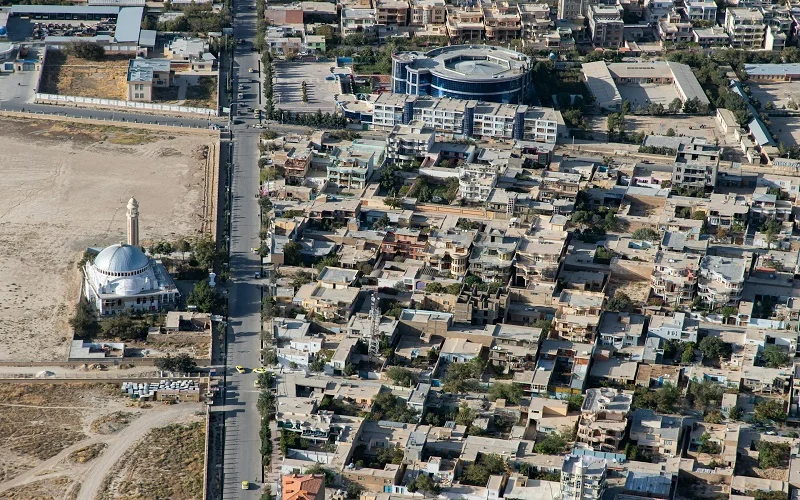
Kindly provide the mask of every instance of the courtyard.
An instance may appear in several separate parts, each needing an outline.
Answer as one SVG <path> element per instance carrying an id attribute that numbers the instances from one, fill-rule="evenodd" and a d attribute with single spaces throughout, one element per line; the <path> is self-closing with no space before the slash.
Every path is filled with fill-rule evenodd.
<path id="1" fill-rule="evenodd" d="M 0 201 L 0 267 L 5 273 L 0 292 L 0 360 L 44 360 L 65 358 L 71 333 L 68 321 L 79 298 L 82 278 L 76 264 L 88 246 L 105 246 L 125 239 L 125 203 L 134 194 L 140 202 L 142 243 L 146 246 L 153 240 L 173 240 L 196 235 L 203 222 L 203 192 L 206 187 L 204 151 L 215 144 L 210 136 L 87 125 L 69 122 L 0 118 L 4 149 L 3 175 L 0 179 L 0 190 L 4 195 Z"/>
<path id="2" fill-rule="evenodd" d="M 753 97 L 757 99 L 761 104 L 762 109 L 766 106 L 768 102 L 772 102 L 773 106 L 777 109 L 781 109 L 785 107 L 791 109 L 791 103 L 800 107 L 800 82 L 763 83 L 747 82 L 749 88 Z"/>
<path id="3" fill-rule="evenodd" d="M 617 87 L 623 100 L 628 100 L 631 104 L 631 109 L 643 108 L 651 103 L 664 105 L 665 109 L 678 95 L 674 88 L 670 85 L 640 84 L 631 84 L 629 85 L 618 85 Z"/>

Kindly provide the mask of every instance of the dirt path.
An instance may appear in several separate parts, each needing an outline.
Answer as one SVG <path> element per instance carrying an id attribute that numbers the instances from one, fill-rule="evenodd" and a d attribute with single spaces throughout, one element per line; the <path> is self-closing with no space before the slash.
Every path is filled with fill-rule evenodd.
<path id="1" fill-rule="evenodd" d="M 60 409 L 73 410 L 78 409 L 95 410 L 95 407 L 87 406 L 42 406 L 36 405 L 18 404 L 4 403 L 0 403 L 0 406 L 15 407 L 35 408 L 40 409 Z"/>
<path id="2" fill-rule="evenodd" d="M 68 475 L 70 479 L 79 482 L 83 481 L 78 498 L 92 500 L 96 497 L 99 489 L 107 475 L 120 458 L 141 438 L 152 429 L 173 423 L 193 414 L 203 407 L 196 404 L 180 404 L 164 409 L 151 410 L 143 414 L 120 432 L 113 434 L 96 436 L 76 443 L 66 448 L 56 455 L 33 468 L 0 485 L 0 493 L 22 485 L 56 477 Z M 105 443 L 109 445 L 94 461 L 83 466 L 75 464 L 63 470 L 53 470 L 73 452 L 96 443 Z M 28 405 L 5 405 L 33 407 Z M 57 407 L 35 407 L 39 408 L 59 408 Z"/>
<path id="3" fill-rule="evenodd" d="M 134 444 L 149 431 L 154 428 L 161 427 L 178 421 L 202 409 L 201 405 L 184 403 L 170 407 L 164 411 L 146 413 L 117 434 L 111 436 L 109 446 L 93 463 L 84 473 L 85 480 L 82 484 L 76 500 L 94 500 L 97 496 L 104 480 L 114 466 Z"/>

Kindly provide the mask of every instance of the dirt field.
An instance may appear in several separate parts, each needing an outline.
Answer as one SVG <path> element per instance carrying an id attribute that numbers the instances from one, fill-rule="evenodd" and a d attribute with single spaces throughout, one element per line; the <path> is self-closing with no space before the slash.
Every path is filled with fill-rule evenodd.
<path id="1" fill-rule="evenodd" d="M 153 430 L 138 443 L 118 464 L 104 483 L 102 499 L 125 498 L 161 498 L 174 500 L 202 498 L 203 490 L 205 430 L 202 422 L 193 422 L 186 425 L 175 424 Z"/>
<path id="2" fill-rule="evenodd" d="M 0 433 L 5 437 L 0 442 L 0 498 L 51 498 L 56 499 L 95 498 L 107 475 L 118 461 L 137 445 L 154 428 L 163 436 L 170 432 L 159 429 L 168 424 L 186 422 L 198 426 L 173 434 L 182 440 L 180 445 L 170 441 L 169 450 L 180 449 L 174 456 L 162 452 L 162 456 L 187 469 L 186 480 L 201 484 L 204 444 L 201 404 L 164 405 L 158 404 L 139 406 L 119 394 L 119 386 L 107 384 L 0 384 L 0 401 L 14 401 L 0 405 Z M 175 482 L 183 488 L 168 498 L 187 498 L 181 491 L 194 491 L 181 480 Z M 169 469 L 169 474 L 177 474 L 177 470 Z M 199 468 L 200 480 L 194 476 Z M 142 498 L 156 498 L 147 494 Z"/>
<path id="3" fill-rule="evenodd" d="M 771 124 L 771 129 L 777 140 L 787 146 L 793 146 L 800 143 L 800 129 L 796 128 L 797 118 L 793 117 L 784 117 L 772 116 L 770 118 Z"/>
<path id="4" fill-rule="evenodd" d="M 104 246 L 126 239 L 125 206 L 130 196 L 135 195 L 140 204 L 140 232 L 143 245 L 154 240 L 195 236 L 203 224 L 203 207 L 205 180 L 204 148 L 213 145 L 208 137 L 58 122 L 0 118 L 4 157 L 0 173 L 0 267 L 5 274 L 0 290 L 0 360 L 34 360 L 65 359 L 69 334 L 67 322 L 79 297 L 81 276 L 75 264 L 88 246 Z"/>
<path id="5" fill-rule="evenodd" d="M 48 51 L 39 92 L 54 94 L 127 100 L 127 70 L 130 58 L 126 56 L 108 56 L 104 61 L 94 61 L 68 56 L 60 51 Z"/>
<path id="6" fill-rule="evenodd" d="M 776 109 L 780 109 L 786 106 L 787 108 L 791 102 L 800 106 L 800 82 L 758 83 L 751 81 L 747 83 L 753 96 L 761 102 L 762 108 L 766 106 L 767 102 L 772 102 Z"/>

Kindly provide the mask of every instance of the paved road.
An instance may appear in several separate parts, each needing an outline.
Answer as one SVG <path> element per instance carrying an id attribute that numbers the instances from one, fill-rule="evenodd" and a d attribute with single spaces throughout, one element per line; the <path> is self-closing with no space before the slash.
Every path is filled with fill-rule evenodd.
<path id="1" fill-rule="evenodd" d="M 227 499 L 248 499 L 259 498 L 262 479 L 259 430 L 260 418 L 256 405 L 259 394 L 254 385 L 257 376 L 251 370 L 260 365 L 261 333 L 260 309 L 261 303 L 261 289 L 254 275 L 261 270 L 259 257 L 251 252 L 251 248 L 259 246 L 260 222 L 256 195 L 259 179 L 257 162 L 259 153 L 258 144 L 260 130 L 251 127 L 257 122 L 250 116 L 239 117 L 243 123 L 233 126 L 233 151 L 232 210 L 230 240 L 230 267 L 234 284 L 229 293 L 229 325 L 227 341 L 227 375 L 225 391 L 225 436 L 222 498 Z M 255 0 L 238 0 L 235 5 L 234 35 L 252 42 L 255 35 Z M 235 89 L 240 79 L 253 80 L 257 75 L 248 72 L 249 68 L 259 68 L 259 54 L 251 51 L 249 43 L 236 49 L 232 75 Z M 260 107 L 261 83 L 247 83 L 246 98 L 239 102 L 241 106 Z M 245 366 L 247 372 L 241 375 L 233 368 L 237 365 Z M 250 489 L 246 491 L 241 489 L 242 480 L 250 481 Z"/>

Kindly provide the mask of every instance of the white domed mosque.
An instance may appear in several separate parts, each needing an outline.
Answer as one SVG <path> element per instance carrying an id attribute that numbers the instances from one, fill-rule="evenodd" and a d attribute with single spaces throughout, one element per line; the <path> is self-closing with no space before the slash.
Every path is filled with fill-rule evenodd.
<path id="1" fill-rule="evenodd" d="M 84 267 L 84 294 L 88 301 L 95 306 L 101 315 L 111 315 L 131 311 L 153 312 L 172 307 L 176 304 L 179 294 L 174 282 L 161 262 L 147 256 L 139 247 L 138 202 L 132 196 L 127 205 L 127 244 L 121 243 L 109 246 L 99 251 L 91 262 L 87 262 Z"/>

